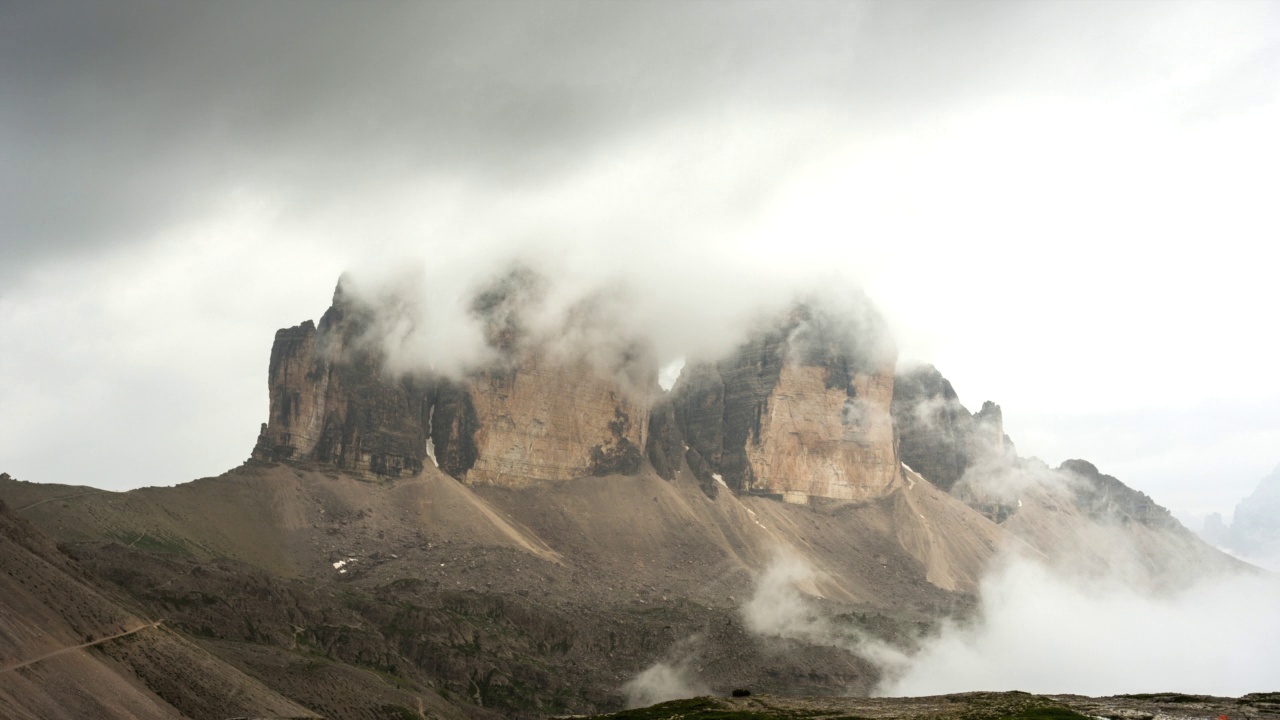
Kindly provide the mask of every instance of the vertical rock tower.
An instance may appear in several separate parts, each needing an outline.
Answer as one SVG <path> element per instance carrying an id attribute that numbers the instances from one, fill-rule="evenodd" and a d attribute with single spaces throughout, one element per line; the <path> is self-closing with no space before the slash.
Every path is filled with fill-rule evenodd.
<path id="1" fill-rule="evenodd" d="M 902 478 L 891 410 L 896 355 L 880 318 L 863 303 L 856 312 L 836 313 L 819 304 L 801 304 L 749 334 L 736 351 L 715 362 L 690 362 L 670 394 L 657 388 L 656 361 L 643 343 L 621 340 L 607 320 L 594 316 L 591 302 L 571 309 L 557 332 L 532 332 L 523 319 L 540 300 L 540 278 L 515 271 L 478 292 L 469 307 L 490 351 L 489 361 L 458 378 L 423 370 L 392 371 L 386 362 L 378 307 L 356 295 L 340 280 L 332 305 L 318 322 L 277 331 L 269 369 L 270 412 L 252 455 L 256 460 L 303 462 L 331 466 L 370 480 L 415 475 L 431 464 L 463 482 L 516 486 L 591 476 L 636 475 L 647 461 L 660 476 L 670 480 L 687 467 L 710 496 L 721 488 L 802 503 L 813 497 L 865 501 L 891 492 Z"/>
<path id="2" fill-rule="evenodd" d="M 487 329 L 497 360 L 463 378 L 448 378 L 429 372 L 390 372 L 377 335 L 377 309 L 351 294 L 340 280 L 332 305 L 317 325 L 310 322 L 276 332 L 268 375 L 270 411 L 251 456 L 262 461 L 298 461 L 330 465 L 372 480 L 417 474 L 429 462 L 459 480 L 514 485 L 595 475 L 632 474 L 640 471 L 648 421 L 647 403 L 633 383 L 622 383 L 583 356 L 552 352 L 525 338 L 512 305 L 523 301 L 522 284 L 507 277 L 477 298 L 472 310 Z M 628 367 L 629 377 L 649 377 L 656 392 L 656 371 Z M 643 363 L 643 354 L 628 359 Z"/>
<path id="3" fill-rule="evenodd" d="M 933 365 L 922 365 L 905 370 L 897 376 L 892 399 L 892 413 L 899 440 L 899 450 L 903 461 L 943 490 L 951 491 L 962 478 L 968 469 L 985 461 L 1015 455 L 1013 443 L 1004 432 L 1001 407 L 988 400 L 977 413 L 970 413 L 961 403 L 950 382 Z"/>
<path id="4" fill-rule="evenodd" d="M 861 501 L 888 493 L 901 478 L 890 411 L 896 354 L 878 317 L 868 315 L 840 316 L 811 305 L 799 305 L 772 327 L 759 328 L 732 356 L 715 363 L 699 363 L 685 369 L 672 394 L 670 417 L 686 447 L 685 458 L 706 489 L 720 483 L 735 491 L 776 496 L 791 502 L 807 502 L 810 497 Z M 658 414 L 650 437 L 660 437 L 668 429 Z M 649 455 L 667 458 L 673 453 L 669 440 Z"/>

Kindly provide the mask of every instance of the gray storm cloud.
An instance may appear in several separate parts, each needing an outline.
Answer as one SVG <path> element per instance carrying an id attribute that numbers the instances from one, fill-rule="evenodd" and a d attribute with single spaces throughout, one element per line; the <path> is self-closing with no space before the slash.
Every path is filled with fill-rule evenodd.
<path id="1" fill-rule="evenodd" d="M 1227 392 L 1249 399 L 1256 421 L 1169 448 L 1158 431 L 1128 477 L 1178 478 L 1188 505 L 1206 503 L 1201 476 L 1274 466 L 1276 376 L 1265 366 L 1274 346 L 1255 313 L 1277 304 L 1261 249 L 1274 234 L 1276 65 L 1276 8 L 1265 3 L 709 2 L 504 2 L 359 4 L 304 0 L 188 4 L 73 1 L 5 4 L 0 10 L 0 328 L 6 343 L 0 374 L 21 380 L 0 386 L 0 456 L 24 478 L 122 487 L 173 482 L 222 471 L 240 462 L 266 409 L 260 380 L 273 331 L 320 315 L 337 274 L 396 263 L 423 267 L 418 308 L 404 306 L 396 353 L 428 362 L 469 364 L 467 353 L 436 358 L 432 340 L 475 344 L 456 307 L 473 287 L 531 248 L 574 299 L 604 298 L 625 328 L 653 338 L 658 360 L 671 367 L 686 349 L 713 354 L 764 298 L 767 305 L 820 277 L 858 281 L 893 320 L 899 342 L 1007 407 L 1036 406 L 1043 432 L 1018 431 L 1033 446 L 1103 458 L 1069 439 L 1080 433 L 1117 456 L 1137 420 L 1115 420 L 1113 399 L 1135 394 L 1150 407 L 1175 385 L 1198 397 Z M 1087 368 L 1059 342 L 1066 331 L 1112 348 L 1106 368 Z M 1237 371 L 1215 383 L 1178 384 L 1217 361 L 1228 346 Z M 1134 278 L 1140 282 L 1147 332 L 1131 333 Z M 1203 331 L 1200 344 L 1182 342 L 1188 321 Z M 1165 407 L 1140 420 L 1167 429 Z M 1062 411 L 1069 406 L 1099 411 L 1084 421 Z M 1205 283 L 1203 293 L 1185 293 L 1188 276 Z M 62 452 L 66 436 L 78 437 L 79 453 Z M 1148 238 L 1163 238 L 1155 269 Z M 1036 366 L 1035 379 L 1008 370 Z M 140 460 L 138 436 L 154 448 Z"/>
<path id="2" fill-rule="evenodd" d="M 125 2 L 7 5 L 0 28 L 0 144 L 7 158 L 0 175 L 0 230 L 6 238 L 6 275 L 68 250 L 135 242 L 186 218 L 214 211 L 221 198 L 247 189 L 269 195 L 290 213 L 305 216 L 363 193 L 376 196 L 426 177 L 461 178 L 493 188 L 524 189 L 544 186 L 666 126 L 710 149 L 727 140 L 716 126 L 746 113 L 772 115 L 752 155 L 777 144 L 778 160 L 743 192 L 747 204 L 804 153 L 829 152 L 833 128 L 790 133 L 786 114 L 826 114 L 837 127 L 891 128 L 970 96 L 995 96 L 1037 89 L 1052 69 L 1057 92 L 1070 96 L 1091 87 L 1095 66 L 1077 57 L 1103 56 L 1127 45 L 1129 34 L 1162 21 L 1174 43 L 1106 67 L 1112 83 L 1143 76 L 1194 29 L 1231 37 L 1232 24 L 1185 7 L 1168 19 L 1148 5 L 1103 9 L 1044 3 L 1034 9 L 986 3 L 761 2 L 727 8 L 718 3 L 475 2 L 377 5 L 296 1 L 184 5 L 140 0 Z M 1267 63 L 1258 60 L 1231 69 L 1239 75 L 1266 76 Z M 1256 21 L 1247 5 L 1221 11 L 1232 22 Z M 1059 30 L 1048 40 L 1038 36 L 1047 25 Z M 713 118 L 710 130 L 688 120 Z M 697 153 L 680 162 L 695 169 Z"/>

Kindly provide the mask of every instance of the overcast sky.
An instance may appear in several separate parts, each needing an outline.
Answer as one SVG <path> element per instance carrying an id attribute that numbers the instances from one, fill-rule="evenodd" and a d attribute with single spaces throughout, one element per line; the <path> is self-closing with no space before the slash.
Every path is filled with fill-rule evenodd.
<path id="1" fill-rule="evenodd" d="M 1280 461 L 1280 388 L 1276 254 L 1280 213 L 1280 3 L 797 3 L 322 3 L 264 3 L 0 3 L 0 469 L 24 479 L 123 489 L 217 474 L 245 460 L 267 411 L 266 370 L 273 331 L 321 315 L 342 270 L 415 266 L 438 289 L 515 255 L 536 252 L 575 275 L 625 279 L 659 299 L 641 305 L 687 329 L 665 338 L 664 361 L 742 308 L 753 293 L 832 277 L 864 287 L 892 323 L 902 356 L 937 364 L 972 410 L 994 399 L 1020 452 L 1053 463 L 1082 456 L 1178 512 L 1226 512 Z"/>

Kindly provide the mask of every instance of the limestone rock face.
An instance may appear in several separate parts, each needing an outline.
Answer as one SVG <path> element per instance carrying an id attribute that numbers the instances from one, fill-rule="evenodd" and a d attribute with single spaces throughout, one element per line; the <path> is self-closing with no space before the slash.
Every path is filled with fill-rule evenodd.
<path id="1" fill-rule="evenodd" d="M 312 460 L 363 475 L 392 477 L 420 472 L 426 455 L 429 409 L 428 401 L 434 394 L 433 383 L 393 378 L 383 373 L 380 355 L 363 347 L 359 340 L 369 321 L 368 311 L 348 297 L 339 284 L 332 306 L 323 316 L 318 327 L 311 322 L 277 332 L 271 355 L 268 381 L 270 405 L 268 422 L 264 424 L 252 457 L 262 460 Z"/>
<path id="2" fill-rule="evenodd" d="M 467 475 L 469 481 L 514 485 L 540 480 L 567 480 L 591 475 L 634 474 L 640 470 L 649 412 L 639 401 L 626 397 L 615 383 L 599 376 L 585 360 L 565 365 L 531 354 L 516 369 L 483 371 L 469 381 L 469 391 L 478 417 L 482 419 L 475 433 L 476 461 Z"/>
<path id="3" fill-rule="evenodd" d="M 890 406 L 893 390 L 893 355 L 868 341 L 877 329 L 861 327 L 801 305 L 777 326 L 759 331 L 725 361 L 688 366 L 671 394 L 676 423 L 687 447 L 686 460 L 705 487 L 721 482 L 735 491 L 773 495 L 797 502 L 810 498 L 865 499 L 886 494 L 900 479 Z"/>
<path id="4" fill-rule="evenodd" d="M 887 409 L 892 399 L 893 371 L 854 375 L 848 388 L 828 388 L 824 367 L 786 365 L 766 403 L 760 421 L 759 442 L 747 443 L 747 456 L 756 476 L 754 488 L 767 493 L 801 493 L 812 496 L 845 499 L 863 499 L 884 493 L 898 479 L 898 462 L 894 451 L 892 419 Z"/>
<path id="5" fill-rule="evenodd" d="M 897 376 L 893 390 L 892 415 L 897 433 L 901 460 L 931 482 L 944 490 L 951 490 L 969 468 L 989 458 L 1014 454 L 1013 444 L 1004 433 L 1001 408 L 993 402 L 986 401 L 979 412 L 971 414 L 960 402 L 951 384 L 932 365 L 924 365 L 902 372 Z"/>
<path id="6" fill-rule="evenodd" d="M 377 310 L 346 292 L 340 282 L 331 307 L 316 326 L 310 322 L 277 332 L 269 370 L 270 413 L 253 452 L 253 458 L 268 461 L 288 460 L 328 464 L 371 479 L 416 474 L 429 462 L 455 478 L 476 482 L 517 485 L 535 481 L 564 480 L 591 475 L 634 474 L 641 469 L 649 421 L 647 405 L 585 359 L 567 360 L 522 343 L 507 299 L 489 292 L 480 298 L 498 361 L 457 381 L 430 373 L 390 373 L 374 334 Z M 495 307 L 503 309 L 502 323 L 493 322 Z"/>

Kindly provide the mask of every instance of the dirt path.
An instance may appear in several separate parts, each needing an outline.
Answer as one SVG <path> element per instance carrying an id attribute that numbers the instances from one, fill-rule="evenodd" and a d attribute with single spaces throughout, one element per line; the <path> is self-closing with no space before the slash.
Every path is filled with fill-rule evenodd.
<path id="1" fill-rule="evenodd" d="M 90 642 L 64 648 L 50 652 L 35 658 L 0 667 L 0 673 L 8 672 L 37 663 L 55 656 L 81 649 L 87 648 L 136 633 L 146 629 L 158 627 L 163 621 L 155 621 L 123 632 L 101 638 Z"/>
<path id="2" fill-rule="evenodd" d="M 21 512 L 46 503 L 61 500 L 65 500 L 103 492 L 107 492 L 102 490 L 91 490 L 86 492 L 70 495 L 50 498 L 32 503 L 26 506 L 16 509 L 15 512 Z"/>

